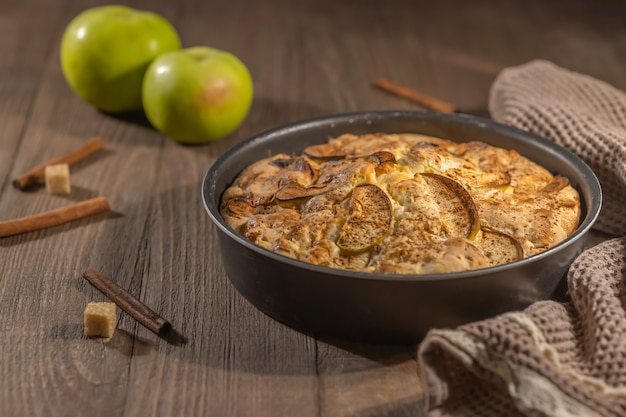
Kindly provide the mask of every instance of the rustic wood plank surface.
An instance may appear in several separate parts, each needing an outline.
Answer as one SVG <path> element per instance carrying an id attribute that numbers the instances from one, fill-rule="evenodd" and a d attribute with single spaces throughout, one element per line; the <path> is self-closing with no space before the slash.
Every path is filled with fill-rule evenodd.
<path id="1" fill-rule="evenodd" d="M 255 101 L 247 120 L 235 133 L 212 145 L 189 147 L 180 145 L 152 129 L 141 115 L 114 116 L 101 113 L 79 100 L 64 82 L 59 63 L 59 42 L 65 25 L 81 10 L 102 3 L 98 0 L 0 0 L 0 220 L 15 218 L 98 196 L 108 197 L 114 212 L 40 231 L 0 239 L 0 416 L 142 416 L 146 415 L 277 416 L 422 416 L 423 390 L 418 374 L 415 346 L 377 346 L 316 340 L 285 327 L 251 307 L 229 284 L 222 265 L 214 231 L 201 203 L 200 181 L 215 158 L 231 146 L 257 132 L 289 121 L 336 112 L 373 109 L 420 109 L 416 105 L 372 89 L 372 81 L 381 75 L 451 102 L 463 110 L 485 115 L 489 86 L 501 68 L 543 58 L 626 89 L 626 7 L 623 2 L 564 1 L 347 1 L 231 0 L 227 2 L 144 0 L 126 4 L 160 13 L 178 27 L 184 46 L 210 45 L 233 52 L 248 65 L 255 82 Z M 83 337 L 82 314 L 87 301 L 106 299 L 80 277 L 88 267 L 112 277 L 172 322 L 190 341 L 182 347 L 166 343 L 121 313 L 114 338 L 108 344 Z M 79 163 L 72 170 L 72 193 L 66 197 L 48 195 L 42 187 L 24 193 L 11 187 L 12 179 L 34 165 L 74 149 L 95 134 L 104 137 L 106 150 Z"/>

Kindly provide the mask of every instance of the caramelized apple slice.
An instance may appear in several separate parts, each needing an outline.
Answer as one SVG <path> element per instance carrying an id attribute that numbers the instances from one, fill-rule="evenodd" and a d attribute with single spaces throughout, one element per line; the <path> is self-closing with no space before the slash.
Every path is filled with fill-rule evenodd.
<path id="1" fill-rule="evenodd" d="M 375 163 L 375 165 L 380 165 L 386 163 L 390 163 L 395 164 L 396 162 L 395 156 L 390 152 L 386 151 L 377 151 L 370 155 L 367 159 Z"/>
<path id="2" fill-rule="evenodd" d="M 390 171 L 397 162 L 394 155 L 390 152 L 386 151 L 379 151 L 370 155 L 367 160 L 374 163 L 375 167 L 376 174 L 379 175 Z"/>
<path id="3" fill-rule="evenodd" d="M 305 148 L 303 153 L 308 157 L 315 160 L 323 161 L 343 159 L 347 156 L 345 152 L 342 151 L 337 147 L 330 143 L 324 143 L 326 144 L 315 145 L 309 146 Z"/>
<path id="4" fill-rule="evenodd" d="M 279 168 L 293 171 L 304 172 L 311 176 L 315 175 L 314 174 L 314 170 L 306 159 L 300 156 L 280 154 L 274 159 L 270 163 L 274 166 Z"/>
<path id="5" fill-rule="evenodd" d="M 245 197 L 238 196 L 230 199 L 230 200 L 223 202 L 222 209 L 222 215 L 229 225 L 234 229 L 240 231 L 245 225 L 249 218 L 255 214 L 256 209 Z"/>
<path id="6" fill-rule="evenodd" d="M 380 152 L 385 152 L 389 149 L 398 148 L 398 138 L 394 135 L 388 135 L 380 133 L 374 133 L 361 136 L 357 136 L 352 134 L 345 134 L 333 139 L 329 139 L 328 143 L 309 146 L 304 150 L 304 155 L 319 162 L 337 160 L 350 157 L 352 158 L 363 157 Z"/>
<path id="7" fill-rule="evenodd" d="M 377 186 L 372 184 L 363 184 L 354 188 L 350 202 L 350 207 L 351 211 L 347 220 L 344 224 L 337 240 L 337 245 L 342 249 L 351 253 L 355 253 L 362 252 L 378 244 L 390 233 L 393 219 L 393 210 L 391 201 L 385 192 Z"/>
<path id="8" fill-rule="evenodd" d="M 254 208 L 245 198 L 241 197 L 236 197 L 226 202 L 226 208 L 229 213 L 236 216 L 243 217 L 248 217 L 254 214 Z"/>
<path id="9" fill-rule="evenodd" d="M 285 207 L 292 207 L 303 203 L 309 198 L 327 193 L 334 193 L 333 199 L 344 200 L 355 185 L 369 182 L 373 178 L 377 165 L 395 163 L 395 159 L 392 154 L 385 152 L 378 152 L 372 156 L 346 159 L 338 161 L 325 161 L 323 171 L 317 179 L 317 183 L 306 187 L 295 181 L 283 184 L 273 196 L 279 205 Z"/>
<path id="10" fill-rule="evenodd" d="M 275 198 L 280 206 L 287 207 L 292 207 L 303 203 L 311 197 L 322 194 L 328 190 L 330 186 L 329 183 L 312 185 L 308 187 L 304 187 L 295 182 L 287 184 L 279 189 L 275 194 Z"/>
<path id="11" fill-rule="evenodd" d="M 566 187 L 570 184 L 569 180 L 565 177 L 559 176 L 555 176 L 553 181 L 546 185 L 541 191 L 547 193 L 557 193 Z"/>
<path id="12" fill-rule="evenodd" d="M 482 228 L 482 238 L 479 245 L 485 255 L 490 261 L 492 266 L 508 263 L 523 258 L 524 252 L 520 243 L 513 237 L 505 233 L 489 228 Z"/>
<path id="13" fill-rule="evenodd" d="M 437 197 L 436 201 L 443 216 L 442 223 L 446 229 L 448 237 L 459 237 L 473 239 L 480 227 L 479 217 L 477 208 L 473 199 L 466 189 L 460 184 L 453 179 L 434 173 L 421 173 L 430 188 Z"/>

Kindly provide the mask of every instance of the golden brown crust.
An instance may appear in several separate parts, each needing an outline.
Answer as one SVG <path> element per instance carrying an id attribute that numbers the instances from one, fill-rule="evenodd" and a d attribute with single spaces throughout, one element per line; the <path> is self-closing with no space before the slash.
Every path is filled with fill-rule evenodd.
<path id="1" fill-rule="evenodd" d="M 371 272 L 405 274 L 441 273 L 482 268 L 509 262 L 541 252 L 558 243 L 574 232 L 579 223 L 580 211 L 579 195 L 564 177 L 554 176 L 547 170 L 523 157 L 519 153 L 478 142 L 457 143 L 443 139 L 414 134 L 371 134 L 359 136 L 346 134 L 322 144 L 306 148 L 301 155 L 279 154 L 254 163 L 243 171 L 223 195 L 221 212 L 227 223 L 250 240 L 265 248 L 306 262 L 338 268 Z"/>

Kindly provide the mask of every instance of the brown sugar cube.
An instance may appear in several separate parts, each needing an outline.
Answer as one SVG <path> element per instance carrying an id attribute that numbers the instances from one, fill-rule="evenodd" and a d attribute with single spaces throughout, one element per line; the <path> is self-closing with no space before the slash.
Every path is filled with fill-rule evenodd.
<path id="1" fill-rule="evenodd" d="M 45 183 L 46 189 L 49 194 L 70 194 L 70 178 L 69 165 L 66 163 L 59 164 L 49 165 L 45 167 Z"/>
<path id="2" fill-rule="evenodd" d="M 116 325 L 116 304 L 109 302 L 89 302 L 84 311 L 84 334 L 89 337 L 98 337 L 109 338 L 113 335 Z"/>

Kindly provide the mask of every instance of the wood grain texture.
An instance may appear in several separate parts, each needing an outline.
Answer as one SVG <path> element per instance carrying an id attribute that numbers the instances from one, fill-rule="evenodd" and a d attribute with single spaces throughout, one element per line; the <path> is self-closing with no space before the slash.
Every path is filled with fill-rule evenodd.
<path id="1" fill-rule="evenodd" d="M 213 161 L 225 150 L 254 133 L 298 119 L 336 112 L 375 109 L 421 109 L 416 105 L 388 95 L 372 87 L 372 81 L 383 76 L 457 105 L 461 110 L 485 114 L 490 84 L 501 68 L 541 58 L 599 78 L 626 90 L 626 29 L 623 18 L 626 8 L 621 2 L 480 0 L 471 2 L 406 0 L 374 1 L 286 0 L 209 2 L 197 0 L 127 1 L 130 6 L 157 11 L 173 22 L 186 46 L 205 44 L 232 51 L 248 65 L 255 81 L 255 101 L 246 122 L 233 134 L 213 145 L 183 147 L 150 128 L 142 114 L 106 115 L 81 102 L 66 85 L 59 64 L 59 43 L 64 26 L 82 9 L 104 3 L 100 0 L 26 0 L 0 4 L 0 221 L 48 210 L 104 195 L 112 205 L 111 213 L 0 240 L 0 416 L 159 416 L 182 415 L 241 416 L 346 416 L 359 417 L 423 415 L 423 392 L 413 346 L 375 346 L 313 339 L 279 324 L 252 307 L 228 282 L 217 245 L 216 233 L 203 208 L 200 192 L 202 178 Z M 83 337 L 82 312 L 88 301 L 104 301 L 104 296 L 80 278 L 88 267 L 111 277 L 168 320 L 190 340 L 185 346 L 170 345 L 122 313 L 113 339 L 107 344 Z M 12 179 L 32 166 L 76 148 L 94 134 L 103 137 L 105 149 L 72 166 L 72 193 L 68 196 L 49 196 L 41 186 L 25 192 L 10 187 Z"/>

